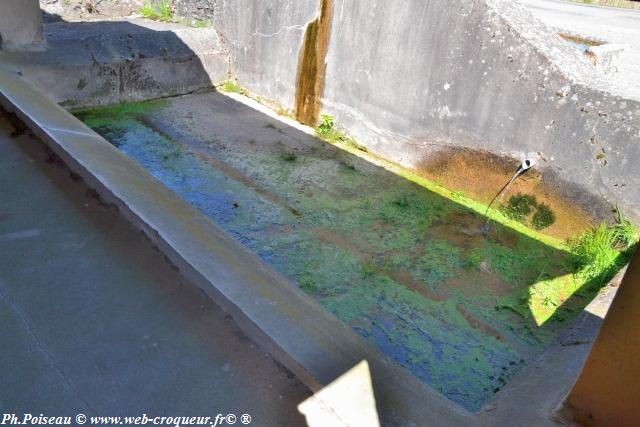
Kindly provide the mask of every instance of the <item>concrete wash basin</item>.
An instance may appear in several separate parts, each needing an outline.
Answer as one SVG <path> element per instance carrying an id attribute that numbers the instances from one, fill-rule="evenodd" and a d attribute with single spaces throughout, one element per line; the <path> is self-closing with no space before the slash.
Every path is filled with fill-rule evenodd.
<path id="1" fill-rule="evenodd" d="M 92 188 L 146 234 L 181 272 L 225 308 L 249 335 L 320 395 L 344 372 L 367 371 L 382 422 L 394 425 L 544 423 L 575 379 L 610 299 L 609 270 L 592 280 L 583 275 L 568 245 L 553 237 L 571 237 L 589 223 L 578 211 L 594 212 L 593 220 L 611 215 L 606 201 L 613 200 L 637 218 L 637 195 L 629 167 L 635 162 L 638 106 L 621 87 L 595 72 L 589 61 L 509 1 L 457 2 L 440 0 L 374 7 L 339 2 L 333 19 L 332 0 L 281 8 L 250 8 L 241 2 L 219 2 L 211 28 L 196 31 L 177 24 L 149 24 L 144 22 L 56 23 L 45 34 L 49 50 L 34 53 L 3 52 L 0 61 L 13 71 L 0 70 L 0 102 L 22 120 Z M 500 217 L 488 228 L 481 202 L 503 173 L 514 153 L 534 153 L 546 164 L 537 171 L 540 183 L 554 181 L 556 221 L 545 235 Z M 299 121 L 315 125 L 321 112 L 334 115 L 363 145 L 345 138 L 334 147 L 311 136 L 309 130 L 279 119 L 249 100 L 212 91 L 148 102 L 75 112 L 85 125 L 48 99 L 70 108 L 106 105 L 172 96 L 203 89 L 231 76 L 284 109 L 294 104 Z M 406 51 L 425 51 L 410 59 L 390 60 L 409 41 Z M 425 25 L 406 25 L 406 17 L 419 17 Z M 373 44 L 368 29 L 386 35 Z M 434 181 L 457 184 L 450 190 Z M 528 188 L 518 180 L 512 191 Z M 447 174 L 453 169 L 464 170 L 464 175 Z M 295 56 L 302 34 L 304 48 Z M 388 76 L 408 76 L 403 83 Z M 364 62 L 367 78 L 360 78 Z"/>
<path id="2" fill-rule="evenodd" d="M 10 71 L 0 71 L 1 104 L 16 115 L 109 203 L 145 232 L 182 272 L 233 315 L 242 329 L 293 371 L 307 385 L 317 391 L 363 360 L 368 361 L 377 409 L 383 422 L 417 423 L 446 420 L 456 425 L 510 420 L 515 411 L 524 419 L 548 420 L 547 415 L 571 387 L 610 299 L 611 292 L 587 306 L 596 289 L 586 286 L 581 292 L 571 292 L 557 311 L 532 308 L 531 314 L 517 310 L 517 300 L 535 283 L 569 283 L 579 291 L 583 284 L 567 282 L 572 258 L 558 241 L 512 225 L 497 224 L 489 237 L 477 232 L 484 221 L 477 207 L 461 204 L 459 196 L 353 147 L 340 150 L 247 98 L 211 92 L 75 113 L 111 144 Z M 499 262 L 509 252 L 526 261 L 517 267 Z M 535 398 L 539 404 L 522 413 L 521 400 Z"/>
<path id="3" fill-rule="evenodd" d="M 575 260 L 558 239 L 496 223 L 488 236 L 481 233 L 486 218 L 463 203 L 461 196 L 424 181 L 414 182 L 410 174 L 392 173 L 357 148 L 350 152 L 331 145 L 250 106 L 251 102 L 212 91 L 161 100 L 74 112 L 76 116 L 215 223 L 359 335 L 413 375 L 468 411 L 477 411 L 528 364 L 540 357 L 597 293 L 599 286 L 576 278 Z"/>

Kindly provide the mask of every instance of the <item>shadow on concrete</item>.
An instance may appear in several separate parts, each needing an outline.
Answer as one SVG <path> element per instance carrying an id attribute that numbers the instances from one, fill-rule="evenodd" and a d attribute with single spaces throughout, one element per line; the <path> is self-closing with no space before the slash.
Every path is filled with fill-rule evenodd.
<path id="1" fill-rule="evenodd" d="M 188 93 L 209 87 L 226 78 L 228 65 L 226 55 L 221 48 L 215 30 L 208 28 L 193 28 L 178 24 L 132 18 L 104 21 L 66 21 L 57 15 L 44 14 L 48 23 L 43 26 L 47 49 L 41 52 L 10 52 L 0 51 L 0 59 L 5 67 L 18 71 L 30 83 L 65 107 L 87 107 L 151 99 Z"/>
<path id="2" fill-rule="evenodd" d="M 49 24 L 51 23 L 65 21 L 61 15 L 54 13 L 50 13 L 42 10 L 43 24 Z"/>

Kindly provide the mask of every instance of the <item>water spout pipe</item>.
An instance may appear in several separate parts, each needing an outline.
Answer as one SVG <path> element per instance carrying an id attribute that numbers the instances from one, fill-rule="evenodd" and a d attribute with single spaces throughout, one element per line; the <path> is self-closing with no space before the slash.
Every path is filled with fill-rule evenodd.
<path id="1" fill-rule="evenodd" d="M 529 157 L 524 159 L 517 169 L 515 173 L 511 179 L 505 184 L 491 201 L 487 207 L 485 213 L 486 221 L 481 230 L 486 234 L 490 231 L 490 218 L 487 217 L 490 208 L 496 199 L 501 199 L 511 185 L 517 178 L 525 173 L 534 166 L 536 162 L 535 159 Z"/>
<path id="2" fill-rule="evenodd" d="M 529 158 L 525 158 L 522 162 L 518 168 L 516 172 L 516 176 L 520 176 L 533 167 L 536 163 L 535 159 Z"/>

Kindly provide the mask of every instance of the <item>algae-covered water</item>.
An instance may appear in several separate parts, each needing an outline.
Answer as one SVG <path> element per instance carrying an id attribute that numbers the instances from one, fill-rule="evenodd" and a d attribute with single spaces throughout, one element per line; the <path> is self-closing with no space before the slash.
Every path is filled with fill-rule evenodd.
<path id="1" fill-rule="evenodd" d="M 391 358 L 450 399 L 470 410 L 477 410 L 530 360 L 540 354 L 572 317 L 591 299 L 596 289 L 573 276 L 574 260 L 561 244 L 495 223 L 488 237 L 480 232 L 486 219 L 468 207 L 462 194 L 430 189 L 350 153 L 312 137 L 219 94 L 208 93 L 76 113 L 78 117 L 206 215 L 277 270 L 292 279 L 305 292 Z"/>

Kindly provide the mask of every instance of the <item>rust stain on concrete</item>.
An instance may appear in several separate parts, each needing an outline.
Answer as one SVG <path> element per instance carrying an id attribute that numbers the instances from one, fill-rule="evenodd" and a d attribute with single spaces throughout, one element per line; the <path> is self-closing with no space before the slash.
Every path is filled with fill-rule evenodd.
<path id="1" fill-rule="evenodd" d="M 307 125 L 314 126 L 319 118 L 326 71 L 326 65 L 325 61 L 328 47 L 333 6 L 333 0 L 321 0 L 319 17 L 308 25 L 305 32 L 298 65 L 295 106 L 295 116 L 298 121 Z"/>
<path id="2" fill-rule="evenodd" d="M 463 149 L 451 149 L 436 153 L 416 167 L 416 173 L 426 178 L 440 183 L 445 187 L 454 191 L 463 191 L 465 195 L 482 202 L 488 203 L 513 174 L 519 164 L 517 160 L 482 151 Z M 557 217 L 555 223 L 540 232 L 563 239 L 574 237 L 598 222 L 595 204 L 591 212 L 584 209 L 584 201 L 572 200 L 573 195 L 559 184 L 553 185 L 545 180 L 539 168 L 535 167 L 529 172 L 516 180 L 500 203 L 505 204 L 511 196 L 518 194 L 529 194 L 535 196 L 538 201 L 549 206 Z M 598 205 L 599 211 L 603 210 Z"/>

